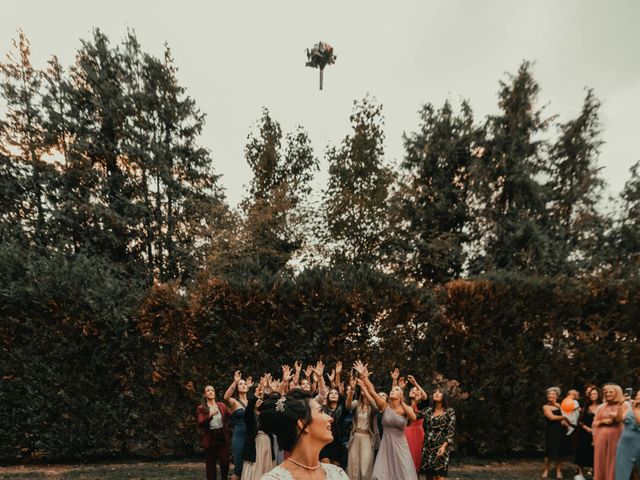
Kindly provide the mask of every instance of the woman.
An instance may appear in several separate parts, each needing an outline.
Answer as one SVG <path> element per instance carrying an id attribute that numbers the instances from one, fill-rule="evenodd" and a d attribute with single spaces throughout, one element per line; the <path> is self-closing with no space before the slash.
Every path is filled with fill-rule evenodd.
<path id="1" fill-rule="evenodd" d="M 263 476 L 261 480 L 304 480 L 308 479 L 339 480 L 349 480 L 344 471 L 335 465 L 319 462 L 320 451 L 324 446 L 332 441 L 331 426 L 332 418 L 324 412 L 321 405 L 307 392 L 300 389 L 293 389 L 283 396 L 277 394 L 267 396 L 263 402 L 260 418 L 261 425 L 265 432 L 277 436 L 279 442 L 284 449 L 291 452 L 290 456 L 281 464 Z"/>
<path id="2" fill-rule="evenodd" d="M 426 433 L 422 459 L 421 471 L 425 473 L 427 480 L 438 480 L 447 477 L 448 471 L 449 455 L 455 432 L 455 410 L 448 405 L 448 396 L 446 391 L 442 388 L 437 388 L 433 393 L 431 399 L 431 405 L 425 409 L 423 413 L 425 430 Z"/>
<path id="3" fill-rule="evenodd" d="M 246 439 L 242 455 L 244 459 L 244 463 L 242 469 L 241 480 L 258 480 L 275 466 L 275 455 L 271 437 L 261 430 L 258 420 L 263 400 L 263 392 L 267 385 L 265 377 L 263 377 L 255 390 L 250 390 L 248 397 L 248 403 L 244 413 L 244 418 L 246 426 Z"/>
<path id="4" fill-rule="evenodd" d="M 412 386 L 409 392 L 409 397 L 411 402 L 411 406 L 416 414 L 417 418 L 416 421 L 410 423 L 406 428 L 405 432 L 416 471 L 418 472 L 420 468 L 422 460 L 422 450 L 424 441 L 425 433 L 423 425 L 424 419 L 421 412 L 426 406 L 425 400 L 428 398 L 426 393 L 417 383 L 415 379 L 412 375 L 408 375 L 407 379 Z"/>
<path id="5" fill-rule="evenodd" d="M 219 463 L 222 479 L 226 479 L 228 475 L 230 459 L 229 456 L 229 414 L 224 404 L 220 402 L 216 402 L 216 395 L 214 387 L 209 385 L 205 387 L 201 403 L 196 409 L 199 424 L 202 429 L 201 443 L 204 449 L 207 480 L 217 480 L 216 463 Z"/>
<path id="6" fill-rule="evenodd" d="M 352 428 L 348 444 L 348 463 L 347 474 L 350 480 L 370 480 L 374 463 L 374 453 L 377 447 L 376 443 L 379 439 L 375 402 L 364 385 L 360 381 L 360 387 L 362 395 L 358 401 L 353 399 L 354 393 L 357 383 L 356 378 L 352 377 L 349 382 L 345 407 L 353 412 Z"/>
<path id="7" fill-rule="evenodd" d="M 378 408 L 383 413 L 382 422 L 385 427 L 377 457 L 375 461 L 372 473 L 372 480 L 388 480 L 392 479 L 413 480 L 418 479 L 405 434 L 407 422 L 416 420 L 416 415 L 412 408 L 404 402 L 404 395 L 402 389 L 398 386 L 393 387 L 386 402 L 377 393 L 373 384 L 369 379 L 369 374 L 365 365 L 357 361 L 354 366 L 368 392 L 374 400 Z"/>
<path id="8" fill-rule="evenodd" d="M 624 395 L 620 386 L 613 384 L 606 384 L 603 388 L 602 392 L 604 399 L 604 403 L 600 405 L 596 413 L 593 423 L 594 451 L 594 480 L 614 480 L 615 476 L 615 471 L 616 449 L 622 430 L 622 425 L 619 413 L 623 406 Z"/>
<path id="9" fill-rule="evenodd" d="M 332 430 L 333 440 L 322 449 L 320 453 L 320 458 L 323 463 L 331 463 L 340 467 L 343 457 L 343 447 L 341 439 L 341 424 L 344 411 L 344 407 L 337 388 L 331 388 L 328 393 L 327 400 L 323 407 L 324 412 L 332 418 L 331 428 Z"/>
<path id="10" fill-rule="evenodd" d="M 640 389 L 636 394 L 635 399 L 629 404 L 625 404 L 621 410 L 618 419 L 622 420 L 624 427 L 617 447 L 615 469 L 615 480 L 629 480 L 634 466 L 634 463 L 640 471 Z"/>
<path id="11" fill-rule="evenodd" d="M 578 424 L 578 439 L 575 462 L 578 469 L 578 474 L 575 480 L 584 480 L 585 476 L 585 468 L 593 468 L 594 456 L 592 426 L 596 411 L 601 402 L 599 390 L 592 386 L 587 393 L 585 407 L 582 412 Z"/>
<path id="12" fill-rule="evenodd" d="M 247 405 L 247 393 L 251 383 L 242 379 L 240 370 L 234 373 L 234 379 L 232 383 L 228 388 L 224 395 L 224 399 L 228 406 L 233 424 L 233 433 L 231 446 L 234 468 L 232 480 L 238 480 L 241 478 L 244 459 L 243 460 L 242 454 L 246 438 L 246 426 L 244 418 L 244 412 Z"/>
<path id="13" fill-rule="evenodd" d="M 545 436 L 546 453 L 544 461 L 545 466 L 542 477 L 547 479 L 552 460 L 556 463 L 556 478 L 563 478 L 562 471 L 563 458 L 567 453 L 568 448 L 567 443 L 566 432 L 569 425 L 566 419 L 563 417 L 558 400 L 561 394 L 561 390 L 557 387 L 551 387 L 546 390 L 547 402 L 543 407 L 543 413 L 546 421 Z"/>

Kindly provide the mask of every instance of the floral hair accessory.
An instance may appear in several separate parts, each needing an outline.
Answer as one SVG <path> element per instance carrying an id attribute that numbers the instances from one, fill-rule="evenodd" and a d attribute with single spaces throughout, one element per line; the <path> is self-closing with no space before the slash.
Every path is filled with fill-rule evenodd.
<path id="1" fill-rule="evenodd" d="M 276 402 L 275 408 L 277 412 L 284 412 L 285 408 L 286 396 L 281 396 Z"/>

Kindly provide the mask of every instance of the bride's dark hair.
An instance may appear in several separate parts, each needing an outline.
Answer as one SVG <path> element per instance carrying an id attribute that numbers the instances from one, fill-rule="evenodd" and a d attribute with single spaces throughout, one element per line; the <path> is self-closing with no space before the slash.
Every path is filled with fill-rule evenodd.
<path id="1" fill-rule="evenodd" d="M 312 418 L 311 409 L 309 404 L 312 398 L 311 393 L 295 388 L 288 392 L 283 397 L 279 394 L 270 394 L 264 397 L 259 417 L 261 428 L 265 433 L 276 435 L 278 444 L 286 451 L 292 451 L 298 441 L 301 433 L 311 422 Z M 303 424 L 302 428 L 299 427 L 298 420 L 302 420 Z"/>

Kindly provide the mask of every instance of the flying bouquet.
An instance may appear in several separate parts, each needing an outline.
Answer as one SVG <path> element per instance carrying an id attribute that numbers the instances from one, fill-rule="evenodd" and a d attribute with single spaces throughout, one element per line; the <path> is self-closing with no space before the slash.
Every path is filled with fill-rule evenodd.
<path id="1" fill-rule="evenodd" d="M 337 57 L 333 53 L 333 47 L 326 43 L 320 42 L 311 49 L 306 49 L 307 58 L 306 67 L 319 68 L 320 74 L 320 91 L 323 87 L 323 75 L 324 69 L 327 65 L 331 65 L 335 63 Z"/>

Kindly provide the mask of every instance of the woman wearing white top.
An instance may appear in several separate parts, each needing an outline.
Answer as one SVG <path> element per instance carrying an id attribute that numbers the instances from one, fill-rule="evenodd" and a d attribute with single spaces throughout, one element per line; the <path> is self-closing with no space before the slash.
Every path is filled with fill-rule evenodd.
<path id="1" fill-rule="evenodd" d="M 291 452 L 290 456 L 281 464 L 263 476 L 261 480 L 349 480 L 344 471 L 340 468 L 331 464 L 320 463 L 319 458 L 321 449 L 333 439 L 331 431 L 331 417 L 323 412 L 322 406 L 308 393 L 299 389 L 289 390 L 286 395 L 270 395 L 264 399 L 260 419 L 263 430 L 268 433 L 276 435 L 283 449 Z"/>

